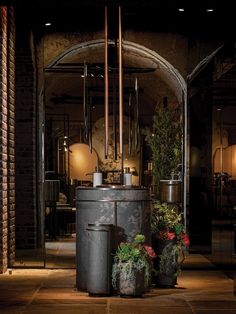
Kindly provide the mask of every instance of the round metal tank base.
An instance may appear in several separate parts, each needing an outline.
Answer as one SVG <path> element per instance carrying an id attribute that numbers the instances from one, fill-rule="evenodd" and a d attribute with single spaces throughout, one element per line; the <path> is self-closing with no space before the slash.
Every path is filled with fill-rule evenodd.
<path id="1" fill-rule="evenodd" d="M 80 187 L 76 188 L 76 207 L 77 211 L 76 216 L 76 238 L 77 236 L 76 245 L 77 262 L 76 275 L 76 285 L 77 289 L 87 291 L 88 254 L 88 233 L 87 229 L 89 224 L 110 224 L 114 225 L 113 251 L 115 251 L 119 243 L 123 241 L 132 241 L 137 233 L 141 233 L 145 235 L 147 244 L 151 242 L 150 217 L 151 205 L 150 190 L 146 188 L 125 186 L 118 186 Z"/>
<path id="2" fill-rule="evenodd" d="M 172 203 L 180 203 L 181 201 L 181 181 L 179 180 L 160 180 L 160 200 L 161 202 Z"/>

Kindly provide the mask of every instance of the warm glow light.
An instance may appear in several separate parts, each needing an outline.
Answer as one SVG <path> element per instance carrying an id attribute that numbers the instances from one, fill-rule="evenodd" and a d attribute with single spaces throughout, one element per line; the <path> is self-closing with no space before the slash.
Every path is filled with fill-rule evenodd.
<path id="1" fill-rule="evenodd" d="M 225 148 L 223 148 L 223 152 L 222 153 L 223 157 L 222 170 L 221 167 L 221 157 L 220 159 L 221 152 L 220 148 L 217 149 L 214 158 L 214 172 L 217 173 L 221 173 L 221 171 L 228 174 L 231 178 L 231 179 L 236 180 L 236 145 L 232 145 Z"/>
<path id="2" fill-rule="evenodd" d="M 232 172 L 231 174 L 233 179 L 236 179 L 236 145 L 229 146 L 231 147 L 231 160 Z"/>
<path id="3" fill-rule="evenodd" d="M 96 167 L 98 167 L 98 158 L 96 152 L 93 150 L 91 154 L 90 149 L 88 145 L 80 143 L 76 143 L 71 145 L 70 146 L 69 148 L 71 152 L 70 155 L 70 174 L 72 179 L 82 180 L 88 181 L 92 181 L 92 174 L 95 170 Z"/>

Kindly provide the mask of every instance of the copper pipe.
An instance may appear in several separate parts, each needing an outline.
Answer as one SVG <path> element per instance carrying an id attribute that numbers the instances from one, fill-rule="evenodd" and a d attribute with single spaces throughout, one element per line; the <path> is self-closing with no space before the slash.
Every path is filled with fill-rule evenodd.
<path id="1" fill-rule="evenodd" d="M 119 5 L 119 131 L 120 149 L 120 154 L 123 155 L 123 88 L 122 69 L 122 33 L 121 14 L 121 8 Z"/>
<path id="2" fill-rule="evenodd" d="M 129 100 L 128 107 L 129 105 L 128 109 L 129 107 L 128 113 L 129 111 L 128 120 L 128 141 L 129 155 L 131 155 L 132 145 L 131 137 L 132 133 L 132 126 L 131 113 L 132 99 L 132 95 L 130 92 L 129 96 Z"/>
<path id="3" fill-rule="evenodd" d="M 105 81 L 105 158 L 107 158 L 108 154 L 108 137 L 109 135 L 108 130 L 109 118 L 108 91 L 108 31 L 107 12 L 107 6 L 105 6 L 105 63 L 105 71 L 104 75 Z"/>
<path id="4" fill-rule="evenodd" d="M 89 118 L 89 142 L 90 152 L 92 153 L 93 146 L 91 145 L 93 145 L 92 140 L 92 98 L 90 95 L 89 100 L 89 116 L 88 114 Z"/>
<path id="5" fill-rule="evenodd" d="M 117 79 L 116 70 L 114 70 L 113 77 L 113 132 L 114 150 L 114 159 L 117 160 Z M 115 39 L 115 47 L 114 60 L 114 64 L 116 68 L 117 66 L 117 39 Z"/>
<path id="6" fill-rule="evenodd" d="M 138 92 L 138 79 L 139 78 L 135 77 L 135 96 L 136 102 L 135 119 L 135 146 L 136 150 L 138 148 L 139 138 L 139 102 L 138 95 L 139 97 Z"/>
<path id="7" fill-rule="evenodd" d="M 85 141 L 87 144 L 88 140 L 88 127 L 87 110 L 87 66 L 86 62 L 84 62 L 84 66 L 83 83 L 83 110 L 84 118 L 85 136 Z"/>

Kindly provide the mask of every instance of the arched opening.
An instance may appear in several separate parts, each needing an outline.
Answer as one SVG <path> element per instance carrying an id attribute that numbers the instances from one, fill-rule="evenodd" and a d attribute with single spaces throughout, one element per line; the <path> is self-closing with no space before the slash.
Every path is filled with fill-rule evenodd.
<path id="1" fill-rule="evenodd" d="M 80 181 L 71 175 L 71 147 L 75 145 L 86 144 L 85 135 L 85 119 L 87 119 L 88 127 L 91 137 L 89 145 L 91 150 L 95 150 L 98 157 L 98 167 L 103 173 L 104 183 L 119 183 L 120 176 L 121 162 L 118 149 L 115 157 L 114 148 L 118 143 L 114 143 L 114 110 L 117 115 L 118 81 L 118 75 L 114 61 L 116 54 L 115 42 L 109 41 L 110 52 L 109 59 L 110 64 L 109 75 L 109 154 L 107 159 L 104 155 L 104 107 L 104 40 L 95 40 L 74 46 L 65 51 L 45 68 L 44 93 L 45 125 L 45 158 L 42 162 L 42 172 L 54 171 L 60 180 L 70 206 L 75 206 L 72 200 L 76 197 L 71 195 L 71 188 L 74 192 L 74 185 L 70 183 Z M 187 150 L 186 137 L 186 83 L 178 71 L 166 60 L 154 51 L 133 42 L 123 41 L 123 60 L 124 134 L 124 168 L 132 171 L 132 184 L 148 186 L 152 185 L 152 175 L 149 170 L 151 156 L 146 144 L 144 135 L 140 132 L 138 141 L 135 145 L 135 138 L 137 130 L 136 122 L 141 130 L 152 126 L 156 106 L 162 106 L 166 105 L 177 112 L 183 124 L 182 163 L 182 209 L 186 218 L 186 174 L 185 176 Z M 89 172 L 86 180 L 82 180 L 81 184 L 92 185 L 92 176 Z M 84 106 L 84 99 L 85 87 L 87 96 L 86 101 L 87 111 L 85 117 Z M 138 119 L 133 122 L 135 118 L 137 97 L 138 97 Z M 88 73 L 85 86 L 84 74 L 85 63 Z M 138 85 L 138 93 L 135 92 L 135 84 Z M 133 133 L 132 144 L 130 140 L 130 133 Z"/>

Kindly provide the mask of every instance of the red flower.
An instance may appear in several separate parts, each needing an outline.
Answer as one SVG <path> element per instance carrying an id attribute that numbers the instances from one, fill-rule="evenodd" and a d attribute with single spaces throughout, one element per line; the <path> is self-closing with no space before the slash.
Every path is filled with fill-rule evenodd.
<path id="1" fill-rule="evenodd" d="M 144 249 L 145 249 L 149 256 L 149 257 L 154 258 L 156 257 L 156 254 L 151 246 L 145 245 L 144 244 Z"/>
<path id="2" fill-rule="evenodd" d="M 185 246 L 189 246 L 190 245 L 190 241 L 188 236 L 186 234 L 182 233 L 181 232 L 181 237 L 183 242 Z"/>
<path id="3" fill-rule="evenodd" d="M 174 232 L 168 232 L 167 235 L 167 240 L 173 240 L 175 237 L 176 236 Z"/>

